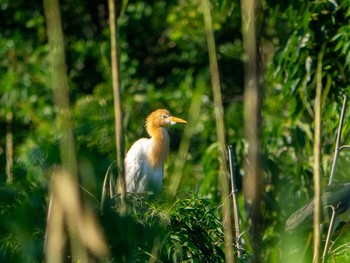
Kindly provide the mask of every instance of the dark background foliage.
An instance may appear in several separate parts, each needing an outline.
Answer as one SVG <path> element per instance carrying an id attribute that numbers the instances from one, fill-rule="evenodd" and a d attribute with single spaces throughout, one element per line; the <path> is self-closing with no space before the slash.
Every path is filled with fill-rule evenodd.
<path id="1" fill-rule="evenodd" d="M 136 139 L 146 136 L 144 121 L 148 113 L 157 108 L 168 108 L 174 115 L 187 119 L 191 114 L 189 110 L 193 96 L 200 105 L 199 120 L 192 126 L 191 142 L 176 202 L 166 198 L 149 203 L 147 213 L 141 217 L 137 214 L 128 221 L 137 230 L 145 231 L 137 245 L 127 247 L 130 253 L 137 250 L 135 261 L 147 261 L 155 239 L 160 243 L 160 255 L 163 260 L 177 262 L 192 259 L 196 262 L 221 262 L 223 252 L 218 173 L 217 149 L 207 47 L 200 1 L 153 1 L 129 1 L 121 11 L 118 32 L 127 149 Z M 306 241 L 306 235 L 291 237 L 284 234 L 284 223 L 289 214 L 312 197 L 312 163 L 314 104 L 317 60 L 321 47 L 325 45 L 322 73 L 323 94 L 322 101 L 322 172 L 324 185 L 329 177 L 343 96 L 349 89 L 350 1 L 271 1 L 262 1 L 259 32 L 264 81 L 261 137 L 263 158 L 263 179 L 264 191 L 262 207 L 264 262 L 280 262 L 298 256 Z M 20 1 L 0 0 L 0 35 L 0 189 L 0 262 L 33 262 L 42 260 L 48 192 L 52 167 L 59 162 L 58 143 L 59 137 L 54 120 L 56 110 L 52 98 L 46 30 L 42 3 L 37 1 Z M 108 167 L 115 159 L 113 102 L 111 83 L 110 48 L 107 1 L 60 1 L 65 40 L 67 67 L 80 173 L 82 178 L 82 187 L 97 199 L 90 202 L 97 207 L 101 195 L 103 178 Z M 213 21 L 222 88 L 227 142 L 234 146 L 237 175 L 242 175 L 246 150 L 243 116 L 243 62 L 245 58 L 242 47 L 240 1 L 219 1 L 211 1 Z M 164 195 L 175 171 L 174 162 L 184 128 L 180 126 L 169 130 L 171 138 L 171 152 L 167 162 Z M 336 180 L 348 180 L 349 153 L 343 151 L 340 155 Z M 13 147 L 13 182 L 7 183 L 6 162 L 10 134 Z M 119 229 L 126 222 L 114 215 L 115 220 L 101 219 L 108 229 Z M 239 194 L 243 231 L 250 228 L 243 197 Z M 350 138 L 350 127 L 347 113 L 343 130 L 343 144 L 347 144 Z M 118 243 L 118 233 L 106 231 L 108 241 Z M 339 254 L 330 254 L 334 259 L 349 260 L 347 250 Z M 345 248 L 348 241 L 344 238 L 336 242 L 334 248 Z M 139 232 L 131 231 L 129 243 Z M 245 255 L 249 261 L 249 243 Z M 241 191 L 241 178 L 237 180 Z"/>

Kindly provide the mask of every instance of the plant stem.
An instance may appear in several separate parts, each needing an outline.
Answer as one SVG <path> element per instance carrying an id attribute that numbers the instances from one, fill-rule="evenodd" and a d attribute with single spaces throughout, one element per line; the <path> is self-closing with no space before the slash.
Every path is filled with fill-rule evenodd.
<path id="1" fill-rule="evenodd" d="M 13 138 L 12 127 L 13 115 L 12 111 L 11 111 L 7 113 L 6 118 L 7 125 L 6 130 L 6 181 L 7 183 L 11 183 L 13 180 L 13 172 L 12 174 L 13 166 Z"/>
<path id="2" fill-rule="evenodd" d="M 117 26 L 118 18 L 116 14 L 116 8 L 114 0 L 108 0 L 109 10 L 110 35 L 111 45 L 111 58 L 112 74 L 113 96 L 114 100 L 115 134 L 116 143 L 117 163 L 119 183 L 121 186 L 122 201 L 124 204 L 124 200 L 126 191 L 125 181 L 124 164 L 124 156 L 125 152 L 124 147 L 124 138 L 123 119 L 123 115 L 121 93 L 120 73 L 118 49 L 117 41 L 118 37 L 117 32 Z M 123 205 L 120 207 L 124 207 Z"/>
<path id="3" fill-rule="evenodd" d="M 322 258 L 322 263 L 324 263 L 326 259 L 327 256 L 327 252 L 329 247 L 329 243 L 333 232 L 335 219 L 335 207 L 333 206 L 331 206 L 332 212 L 331 220 L 330 221 L 327 236 L 325 245 Z"/>
<path id="4" fill-rule="evenodd" d="M 52 82 L 54 99 L 57 110 L 56 118 L 57 130 L 60 139 L 59 144 L 61 163 L 63 168 L 70 178 L 72 182 L 77 183 L 78 179 L 77 165 L 75 151 L 71 114 L 69 99 L 69 92 L 67 72 L 65 57 L 65 52 L 62 27 L 61 17 L 58 0 L 43 0 L 44 7 L 50 56 Z M 64 215 L 58 207 L 54 206 L 51 196 L 47 218 L 47 227 L 45 241 L 45 257 L 48 262 L 62 262 L 65 254 L 64 248 L 67 242 L 67 235 L 63 226 Z M 72 245 L 78 244 L 79 249 L 72 248 L 72 256 L 73 260 L 80 258 L 85 259 L 86 255 L 78 242 L 71 241 Z"/>
<path id="5" fill-rule="evenodd" d="M 332 167 L 328 185 L 331 185 L 336 169 L 336 165 L 339 153 L 339 152 L 341 148 L 340 143 L 341 145 L 341 137 L 342 129 L 344 121 L 346 110 L 346 109 L 348 98 L 345 94 L 342 108 L 340 120 L 338 130 L 336 144 L 335 150 Z"/>
<path id="6" fill-rule="evenodd" d="M 320 256 L 320 246 L 321 236 L 320 225 L 321 219 L 320 221 L 322 203 L 321 196 L 321 173 L 320 169 L 321 165 L 321 121 L 322 89 L 322 63 L 324 52 L 326 46 L 324 42 L 318 55 L 318 59 L 316 77 L 316 85 L 315 110 L 315 118 L 314 149 L 313 154 L 314 158 L 313 167 L 314 189 L 314 216 L 313 220 L 314 230 L 314 249 L 313 262 L 315 263 L 319 262 Z"/>
<path id="7" fill-rule="evenodd" d="M 224 228 L 225 250 L 225 262 L 230 263 L 234 262 L 232 228 L 231 214 L 230 207 L 230 202 L 228 198 L 229 194 L 228 179 L 228 173 L 225 152 L 225 142 L 224 113 L 222 103 L 219 74 L 214 36 L 212 25 L 212 20 L 209 0 L 202 0 L 203 12 L 209 57 L 210 68 L 214 101 L 214 106 L 216 125 L 216 129 L 220 169 L 219 178 L 220 182 L 223 207 L 223 222 Z"/>
<path id="8" fill-rule="evenodd" d="M 229 158 L 230 169 L 231 181 L 231 190 L 233 205 L 234 226 L 235 226 L 236 245 L 238 257 L 242 260 L 242 254 L 240 240 L 240 235 L 239 218 L 238 207 L 237 194 L 237 190 L 235 182 L 234 162 L 233 157 L 233 150 L 232 145 L 227 146 L 227 147 Z"/>
<path id="9" fill-rule="evenodd" d="M 62 28 L 60 11 L 59 10 L 59 5 L 57 0 L 44 0 L 44 5 L 47 28 L 47 34 L 50 51 L 52 83 L 55 102 L 57 109 L 56 122 L 58 126 L 57 129 L 60 134 L 61 139 L 59 143 L 60 155 L 63 167 L 67 169 L 71 175 L 77 178 L 78 176 L 73 134 L 71 115 L 69 100 L 69 92 L 68 81 L 65 57 L 65 52 Z"/>
<path id="10" fill-rule="evenodd" d="M 242 32 L 245 60 L 245 74 L 244 109 L 245 137 L 248 145 L 248 149 L 244 180 L 244 193 L 246 200 L 251 203 L 251 217 L 252 241 L 251 239 L 253 258 L 253 262 L 261 262 L 261 251 L 260 247 L 261 241 L 261 223 L 260 208 L 262 183 L 261 176 L 261 167 L 260 144 L 259 136 L 260 126 L 260 114 L 261 110 L 260 95 L 261 89 L 260 58 L 258 49 L 257 24 L 256 26 L 257 14 L 261 4 L 260 1 L 248 0 L 241 0 L 242 24 Z"/>
<path id="11" fill-rule="evenodd" d="M 201 99 L 205 86 L 204 80 L 197 81 L 196 88 L 192 96 L 191 105 L 189 109 L 190 115 L 189 114 L 188 124 L 185 126 L 181 141 L 174 165 L 174 171 L 172 175 L 170 184 L 169 186 L 170 192 L 174 197 L 179 187 L 183 175 L 190 144 L 191 138 L 200 114 L 201 105 Z"/>

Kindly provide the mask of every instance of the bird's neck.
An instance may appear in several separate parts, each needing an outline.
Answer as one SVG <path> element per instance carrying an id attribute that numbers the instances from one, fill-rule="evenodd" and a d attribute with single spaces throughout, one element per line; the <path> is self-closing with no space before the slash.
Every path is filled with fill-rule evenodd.
<path id="1" fill-rule="evenodd" d="M 165 128 L 161 127 L 150 127 L 149 131 L 150 131 L 151 140 L 152 140 L 150 151 L 149 160 L 152 167 L 155 168 L 163 167 L 164 165 L 165 160 L 169 150 L 169 136 Z"/>

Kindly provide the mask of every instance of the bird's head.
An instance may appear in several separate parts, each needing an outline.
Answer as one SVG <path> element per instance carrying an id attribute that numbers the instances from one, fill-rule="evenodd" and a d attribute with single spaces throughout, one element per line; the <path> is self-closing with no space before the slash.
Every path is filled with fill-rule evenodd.
<path id="1" fill-rule="evenodd" d="M 170 112 L 168 110 L 164 109 L 158 109 L 154 111 L 147 117 L 146 122 L 146 127 L 148 132 L 149 130 L 147 129 L 161 127 L 168 125 L 173 125 L 179 122 L 180 123 L 186 123 L 188 122 L 180 118 L 172 116 Z"/>

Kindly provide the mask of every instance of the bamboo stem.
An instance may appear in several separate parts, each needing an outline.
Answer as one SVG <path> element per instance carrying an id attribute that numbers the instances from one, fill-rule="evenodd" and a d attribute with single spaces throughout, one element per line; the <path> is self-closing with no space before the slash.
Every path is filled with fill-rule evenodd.
<path id="1" fill-rule="evenodd" d="M 72 182 L 77 182 L 78 178 L 77 165 L 75 151 L 69 96 L 68 78 L 66 72 L 65 50 L 63 36 L 61 17 L 58 0 L 43 0 L 47 30 L 48 44 L 49 44 L 52 82 L 54 99 L 57 110 L 56 118 L 57 130 L 60 138 L 59 145 L 61 163 L 64 169 L 71 178 Z M 63 225 L 64 217 L 59 205 L 54 205 L 52 197 L 50 198 L 47 220 L 47 226 L 45 240 L 45 256 L 47 262 L 63 262 L 65 254 L 64 248 L 67 242 L 65 230 Z M 74 259 L 85 258 L 85 254 L 78 248 L 79 252 L 72 248 L 71 254 Z M 76 243 L 71 240 L 73 246 Z"/>
<path id="2" fill-rule="evenodd" d="M 59 8 L 58 0 L 44 0 L 44 7 L 46 20 L 48 41 L 50 49 L 52 83 L 55 102 L 57 109 L 56 121 L 58 126 L 57 129 L 60 134 L 61 141 L 60 139 L 59 145 L 61 161 L 64 168 L 66 168 L 69 173 L 77 179 L 78 178 L 77 165 L 75 150 L 70 106 L 69 101 L 69 92 L 68 81 L 65 57 L 65 51 L 61 19 Z"/>
<path id="3" fill-rule="evenodd" d="M 230 175 L 231 179 L 231 192 L 233 204 L 233 209 L 234 223 L 235 229 L 236 245 L 238 257 L 242 260 L 242 255 L 240 238 L 241 234 L 240 233 L 239 218 L 238 207 L 237 194 L 238 190 L 235 183 L 234 161 L 233 158 L 233 150 L 232 145 L 228 145 L 227 148 L 229 156 Z"/>
<path id="4" fill-rule="evenodd" d="M 322 200 L 321 199 L 321 141 L 321 121 L 322 89 L 322 62 L 325 48 L 326 44 L 323 44 L 319 53 L 318 58 L 316 77 L 316 85 L 315 110 L 315 117 L 314 150 L 313 154 L 314 158 L 313 168 L 314 188 L 314 216 L 313 220 L 314 230 L 314 251 L 313 262 L 315 263 L 319 262 L 320 256 L 321 230 L 320 229 Z"/>
<path id="5" fill-rule="evenodd" d="M 111 43 L 111 55 L 112 77 L 113 92 L 114 104 L 115 126 L 115 132 L 117 160 L 117 164 L 119 183 L 121 186 L 122 201 L 124 204 L 124 200 L 126 192 L 125 178 L 124 163 L 124 156 L 125 152 L 124 147 L 124 139 L 123 118 L 123 114 L 121 92 L 120 70 L 119 63 L 119 57 L 117 41 L 118 37 L 117 32 L 117 26 L 118 18 L 116 14 L 116 8 L 114 0 L 108 0 L 109 10 L 110 35 Z"/>
<path id="6" fill-rule="evenodd" d="M 6 130 L 6 181 L 7 183 L 11 183 L 13 180 L 13 172 L 12 174 L 13 166 L 13 142 L 12 127 L 13 115 L 12 111 L 11 111 L 7 113 L 6 118 L 7 125 Z"/>
<path id="7" fill-rule="evenodd" d="M 260 118 L 261 106 L 260 99 L 261 87 L 260 58 L 258 50 L 257 15 L 261 5 L 260 1 L 248 0 L 241 0 L 242 26 L 242 32 L 245 61 L 244 69 L 245 75 L 244 110 L 245 136 L 248 146 L 247 160 L 245 168 L 244 187 L 244 193 L 245 197 L 251 204 L 251 224 L 252 238 L 251 242 L 252 246 L 253 262 L 261 262 L 261 251 L 260 247 L 261 239 L 261 228 L 260 207 L 262 186 L 261 183 L 261 167 L 260 144 L 259 136 L 260 126 Z"/>
<path id="8" fill-rule="evenodd" d="M 331 185 L 336 169 L 336 165 L 339 153 L 339 151 L 342 149 L 340 148 L 345 148 L 340 145 L 341 143 L 341 137 L 342 129 L 344 121 L 346 110 L 346 109 L 348 98 L 345 94 L 342 108 L 340 120 L 338 130 L 336 144 L 335 150 L 332 167 L 328 185 Z"/>
<path id="9" fill-rule="evenodd" d="M 177 155 L 175 161 L 174 168 L 174 172 L 172 176 L 169 188 L 170 192 L 174 197 L 180 185 L 183 174 L 190 145 L 191 138 L 200 114 L 201 105 L 201 97 L 203 94 L 205 84 L 203 80 L 197 82 L 197 87 L 192 96 L 191 105 L 189 109 L 190 115 L 189 114 L 188 124 L 185 126 L 181 141 Z"/>
<path id="10" fill-rule="evenodd" d="M 326 259 L 327 255 L 327 252 L 329 247 L 329 243 L 333 232 L 335 219 L 335 208 L 334 206 L 330 206 L 332 210 L 332 214 L 331 219 L 329 225 L 326 241 L 323 253 L 322 259 L 322 263 L 324 263 Z"/>
<path id="11" fill-rule="evenodd" d="M 232 228 L 232 224 L 230 207 L 230 203 L 228 198 L 229 194 L 228 179 L 228 173 L 225 152 L 225 137 L 224 118 L 223 120 L 224 113 L 222 103 L 219 74 L 217 59 L 216 54 L 216 49 L 213 29 L 212 26 L 212 20 L 209 0 L 202 0 L 203 12 L 209 57 L 210 68 L 214 101 L 214 108 L 216 124 L 216 129 L 218 148 L 218 155 L 220 166 L 219 181 L 220 179 L 221 192 L 223 207 L 222 213 L 223 213 L 224 236 L 225 244 L 225 259 L 226 263 L 230 263 L 234 262 Z"/>
<path id="12" fill-rule="evenodd" d="M 346 95 L 343 95 L 344 99 L 338 129 L 336 143 L 335 151 L 332 166 L 331 172 L 328 185 L 330 186 L 332 183 L 335 174 L 337 161 L 340 150 L 350 148 L 347 145 L 341 146 L 341 135 L 345 116 L 347 103 L 348 99 Z M 325 244 L 322 258 L 322 262 L 325 262 L 326 257 L 329 246 L 330 239 L 333 232 L 333 228 L 335 215 L 335 209 L 332 205 L 332 211 L 333 211 L 332 215 L 328 229 L 327 239 Z M 328 217 L 328 214 L 324 215 Z"/>

